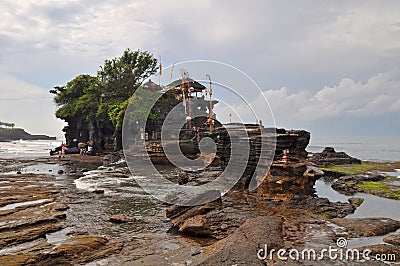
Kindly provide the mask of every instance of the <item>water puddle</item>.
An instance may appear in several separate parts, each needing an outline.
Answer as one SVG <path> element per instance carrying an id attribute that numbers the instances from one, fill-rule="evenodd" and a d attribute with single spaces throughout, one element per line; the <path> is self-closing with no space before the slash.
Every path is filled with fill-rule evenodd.
<path id="1" fill-rule="evenodd" d="M 51 233 L 46 234 L 46 239 L 47 243 L 55 245 L 55 247 L 57 247 L 66 241 L 69 237 L 67 234 L 72 231 L 72 227 L 68 227 L 61 230 Z"/>
<path id="2" fill-rule="evenodd" d="M 11 210 L 21 206 L 30 205 L 39 204 L 50 200 L 48 199 L 38 199 L 40 200 L 29 201 L 17 203 L 9 204 L 2 207 L 0 207 L 0 211 L 9 210 Z"/>
<path id="3" fill-rule="evenodd" d="M 317 196 L 327 198 L 333 202 L 347 202 L 349 198 L 354 197 L 363 198 L 364 202 L 359 206 L 353 214 L 346 216 L 346 218 L 389 218 L 400 221 L 400 201 L 380 197 L 364 193 L 357 193 L 351 196 L 347 196 L 336 191 L 331 186 L 332 182 L 327 182 L 322 178 L 317 180 L 314 187 L 316 191 Z M 384 243 L 383 239 L 389 235 L 367 237 L 363 237 L 352 239 L 348 239 L 348 247 L 351 248 L 359 248 L 358 247 Z M 399 233 L 400 229 L 396 232 Z"/>
<path id="4" fill-rule="evenodd" d="M 34 174 L 57 174 L 59 170 L 63 170 L 64 173 L 66 168 L 57 164 L 41 163 L 38 164 L 26 165 L 19 167 L 13 167 L 9 169 L 4 169 L 1 173 L 0 171 L 0 175 L 12 175 L 16 174 L 17 170 L 23 174 L 29 173 Z"/>
<path id="5" fill-rule="evenodd" d="M 372 245 L 385 243 L 383 241 L 383 239 L 390 235 L 394 233 L 394 232 L 380 236 L 365 237 L 361 237 L 352 239 L 348 239 L 347 242 L 348 246 L 346 247 L 351 249 Z M 395 232 L 396 233 L 400 233 L 400 229 Z"/>
<path id="6" fill-rule="evenodd" d="M 355 197 L 363 198 L 364 200 L 360 207 L 358 207 L 354 213 L 347 216 L 349 218 L 361 218 L 380 217 L 389 218 L 400 221 L 400 201 L 391 199 L 384 198 L 369 194 L 363 193 L 357 193 L 351 196 L 347 196 L 338 192 L 331 188 L 331 183 L 326 181 L 322 178 L 317 180 L 314 188 L 315 188 L 317 196 L 322 197 L 328 198 L 331 202 L 347 202 L 348 198 Z"/>
<path id="7" fill-rule="evenodd" d="M 33 240 L 35 241 L 28 242 L 13 246 L 8 248 L 0 249 L 0 256 L 12 254 L 28 249 L 40 244 L 41 242 L 42 244 L 42 240 Z"/>

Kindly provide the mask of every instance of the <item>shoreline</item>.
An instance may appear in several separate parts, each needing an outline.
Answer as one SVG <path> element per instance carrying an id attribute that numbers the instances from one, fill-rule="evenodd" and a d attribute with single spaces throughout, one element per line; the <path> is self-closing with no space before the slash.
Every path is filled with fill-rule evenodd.
<path id="1" fill-rule="evenodd" d="M 307 198 L 288 204 L 266 200 L 256 194 L 232 191 L 222 198 L 222 207 L 214 206 L 208 216 L 217 218 L 216 230 L 213 237 L 204 237 L 198 238 L 170 232 L 172 223 L 175 218 L 168 219 L 164 214 L 168 207 L 154 200 L 144 201 L 149 205 L 147 210 L 157 214 L 150 215 L 136 214 L 137 204 L 132 197 L 125 195 L 123 191 L 116 193 L 105 193 L 100 189 L 96 192 L 90 192 L 77 189 L 74 182 L 88 171 L 97 169 L 103 163 L 105 154 L 96 156 L 69 155 L 59 161 L 58 157 L 40 158 L 33 160 L 2 160 L 1 168 L 8 167 L 7 163 L 20 162 L 22 167 L 28 167 L 32 173 L 0 175 L 0 179 L 8 186 L 9 201 L 0 203 L 0 208 L 9 204 L 27 202 L 33 198 L 47 200 L 0 211 L 0 229 L 3 241 L 7 237 L 8 244 L 3 243 L 0 247 L 0 264 L 19 265 L 26 263 L 71 263 L 76 264 L 92 262 L 125 265 L 171 265 L 182 264 L 203 265 L 220 264 L 222 256 L 227 258 L 227 264 L 243 261 L 249 262 L 250 256 L 255 264 L 262 263 L 256 256 L 256 246 L 263 243 L 276 248 L 289 248 L 309 246 L 319 249 L 336 244 L 331 240 L 343 236 L 354 242 L 360 238 L 371 237 L 375 235 L 396 236 L 395 232 L 400 226 L 393 220 L 382 229 L 382 219 L 368 219 L 330 218 L 331 211 L 343 208 L 320 198 Z M 129 181 L 125 175 L 130 175 L 112 166 L 107 166 L 115 169 L 106 173 L 109 180 L 118 180 L 129 185 Z M 381 252 L 388 245 L 381 243 L 371 248 L 376 252 Z M 119 214 L 122 219 L 119 223 L 110 222 L 110 216 Z M 48 184 L 39 189 L 29 188 L 37 182 Z M 21 189 L 21 183 L 26 189 L 20 199 L 15 193 Z M 255 236 L 250 242 L 244 239 L 243 233 Z M 43 231 L 37 231 L 38 225 L 43 224 L 43 220 L 47 221 Z M 28 228 L 18 233 L 6 233 L 19 228 Z M 14 225 L 4 225 L 13 220 L 21 220 Z M 392 249 L 400 257 L 397 246 L 391 245 Z M 283 265 L 275 256 L 273 260 L 276 265 Z M 200 216 L 195 215 L 193 227 Z M 40 218 L 33 213 L 39 210 Z M 28 221 L 21 218 L 28 215 Z M 253 202 L 260 202 L 256 207 Z M 272 228 L 283 228 L 278 230 Z"/>

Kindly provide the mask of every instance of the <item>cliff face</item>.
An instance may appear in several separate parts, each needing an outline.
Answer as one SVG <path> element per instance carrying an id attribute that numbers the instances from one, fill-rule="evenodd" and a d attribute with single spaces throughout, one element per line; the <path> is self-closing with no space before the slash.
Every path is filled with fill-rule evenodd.
<path id="1" fill-rule="evenodd" d="M 19 128 L 10 129 L 6 128 L 0 128 L 0 141 L 4 141 L 21 140 L 19 139 L 26 140 L 56 140 L 56 137 L 52 137 L 44 135 L 32 135 L 28 133 L 23 129 Z"/>
<path id="2" fill-rule="evenodd" d="M 68 121 L 68 126 L 64 127 L 63 131 L 65 132 L 66 143 L 68 147 L 76 146 L 80 142 L 86 143 L 87 141 L 91 142 L 94 147 L 97 151 L 106 150 L 118 150 L 122 148 L 121 142 L 121 138 L 117 138 L 118 133 L 115 133 L 115 128 L 110 122 L 106 123 L 97 121 L 93 121 L 87 122 L 80 118 L 76 118 Z"/>
<path id="3" fill-rule="evenodd" d="M 275 142 L 273 138 L 276 138 L 276 143 L 275 154 L 265 154 L 264 156 L 274 157 L 268 173 L 262 180 L 257 188 L 257 192 L 267 198 L 278 200 L 287 200 L 302 194 L 311 194 L 315 179 L 311 176 L 304 175 L 307 169 L 306 161 L 307 157 L 307 151 L 305 150 L 310 140 L 310 133 L 304 130 L 299 130 L 271 129 L 265 128 L 261 130 L 257 129 L 256 125 L 246 125 L 248 132 L 247 132 L 250 142 L 250 150 L 248 162 L 242 162 L 246 169 L 239 182 L 235 185 L 235 189 L 242 191 L 252 189 L 251 181 L 256 167 L 268 167 L 268 165 L 262 165 L 261 160 L 259 165 L 261 147 L 263 144 L 266 150 L 272 150 L 271 145 Z M 219 132 L 218 152 L 222 169 L 228 165 L 231 154 L 231 141 L 239 141 L 233 136 L 228 136 L 227 130 L 221 129 Z M 238 165 L 239 170 L 242 167 Z"/>

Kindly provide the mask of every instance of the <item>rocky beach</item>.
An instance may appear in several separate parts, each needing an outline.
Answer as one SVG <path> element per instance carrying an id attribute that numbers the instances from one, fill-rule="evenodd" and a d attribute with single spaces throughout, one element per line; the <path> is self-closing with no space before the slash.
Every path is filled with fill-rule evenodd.
<path id="1" fill-rule="evenodd" d="M 309 136 L 305 131 L 281 131 L 282 137 L 277 139 L 277 153 L 268 175 L 256 191 L 250 192 L 245 188 L 249 184 L 244 177 L 232 191 L 209 203 L 193 207 L 173 206 L 155 200 L 141 189 L 128 169 L 121 153 L 108 153 L 95 156 L 69 155 L 61 159 L 55 157 L 32 159 L 0 159 L 0 265 L 322 265 L 384 265 L 388 263 L 399 263 L 400 253 L 399 239 L 400 217 L 357 215 L 357 210 L 370 202 L 359 197 L 359 192 L 367 192 L 360 184 L 367 182 L 385 182 L 389 188 L 385 195 L 368 191 L 368 193 L 393 199 L 394 205 L 378 206 L 390 213 L 399 213 L 400 206 L 398 199 L 399 179 L 386 176 L 398 168 L 398 163 L 375 164 L 346 159 L 354 164 L 336 165 L 346 156 L 341 153 L 336 156 L 334 149 L 325 149 L 322 153 L 307 157 L 306 148 Z M 330 247 L 371 250 L 370 259 L 332 259 L 326 254 L 319 259 L 292 259 L 287 257 L 290 250 L 314 249 L 317 253 Z M 214 166 L 202 171 L 188 172 L 163 165 L 159 171 L 169 176 L 171 181 L 185 185 L 199 185 L 214 179 L 223 170 Z M 336 201 L 317 195 L 316 187 L 321 185 L 340 192 L 348 200 Z M 276 252 L 265 255 L 262 250 L 266 247 L 270 250 L 287 250 L 286 259 L 281 259 Z M 388 256 L 385 262 L 376 260 L 375 254 L 384 254 Z M 290 157 L 285 159 L 281 150 L 290 149 Z M 345 239 L 347 246 L 338 247 L 338 239 Z M 338 167 L 355 171 L 349 174 L 344 170 L 338 171 Z M 328 158 L 329 164 L 321 159 Z"/>

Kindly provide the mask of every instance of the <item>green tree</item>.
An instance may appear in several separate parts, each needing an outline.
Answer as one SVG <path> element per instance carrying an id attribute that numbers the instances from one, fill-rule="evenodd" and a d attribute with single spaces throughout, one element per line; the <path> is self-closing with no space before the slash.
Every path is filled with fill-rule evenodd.
<path id="1" fill-rule="evenodd" d="M 76 77 L 64 86 L 57 86 L 49 92 L 55 95 L 54 101 L 60 108 L 56 112 L 55 116 L 68 122 L 72 119 L 78 118 L 85 121 L 95 118 L 99 104 L 100 94 L 97 83 L 97 77 L 84 74 Z"/>
<path id="2" fill-rule="evenodd" d="M 126 108 L 132 95 L 135 91 L 145 79 L 156 72 L 157 68 L 157 60 L 148 51 L 133 51 L 126 49 L 121 57 L 108 60 L 107 58 L 96 77 L 88 75 L 79 75 L 64 86 L 57 86 L 49 92 L 55 95 L 54 101 L 60 107 L 56 112 L 57 117 L 64 120 L 78 130 L 84 130 L 88 131 L 88 129 L 82 129 L 81 122 L 88 124 L 93 128 L 95 127 L 102 142 L 110 142 L 104 138 L 110 139 L 109 135 L 116 140 L 115 146 L 116 150 L 122 148 L 122 124 Z"/>

